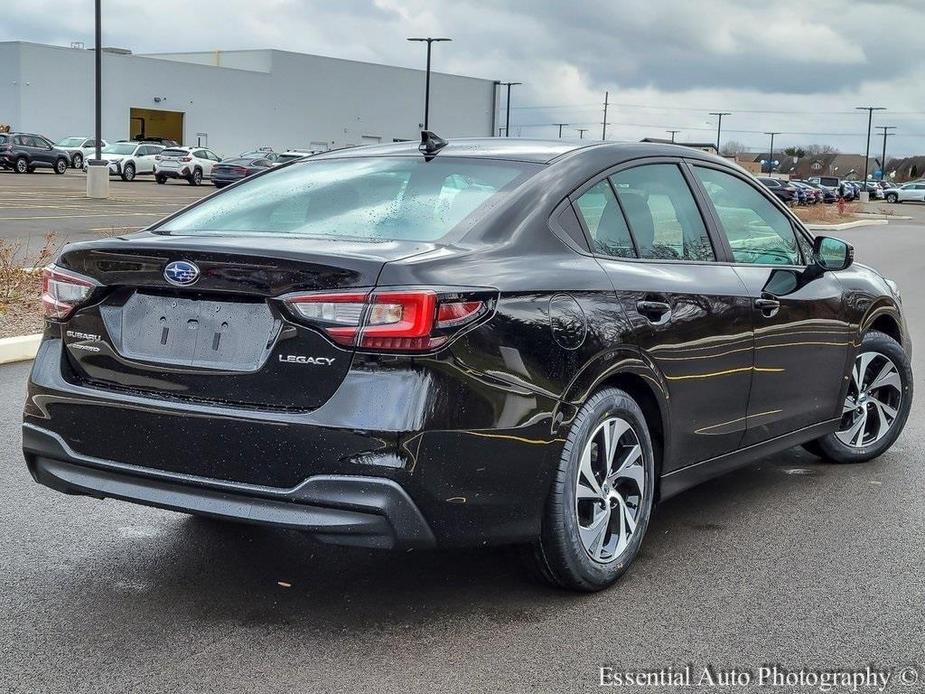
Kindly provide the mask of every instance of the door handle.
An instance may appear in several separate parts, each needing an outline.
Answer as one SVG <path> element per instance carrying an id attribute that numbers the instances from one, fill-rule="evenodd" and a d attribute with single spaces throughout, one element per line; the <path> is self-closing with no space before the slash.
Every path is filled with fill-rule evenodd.
<path id="1" fill-rule="evenodd" d="M 778 311 L 781 305 L 779 300 L 772 298 L 757 298 L 754 302 L 755 308 L 760 309 L 765 317 L 773 317 Z"/>
<path id="2" fill-rule="evenodd" d="M 671 310 L 671 306 L 667 302 L 646 300 L 641 300 L 636 303 L 637 310 L 648 319 L 652 322 L 657 324 L 663 322 L 667 317 Z"/>

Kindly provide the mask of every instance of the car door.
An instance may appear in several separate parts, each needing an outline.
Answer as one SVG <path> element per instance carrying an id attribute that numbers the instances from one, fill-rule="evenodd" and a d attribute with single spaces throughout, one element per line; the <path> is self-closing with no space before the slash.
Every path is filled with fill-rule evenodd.
<path id="1" fill-rule="evenodd" d="M 709 198 L 714 221 L 733 268 L 747 286 L 752 303 L 751 317 L 755 339 L 754 360 L 747 417 L 747 430 L 742 445 L 753 444 L 840 416 L 839 398 L 855 333 L 846 318 L 842 287 L 835 275 L 807 265 L 811 252 L 810 240 L 780 206 L 745 175 L 699 162 L 691 162 L 691 170 Z"/>
<path id="2" fill-rule="evenodd" d="M 21 138 L 23 149 L 27 155 L 32 166 L 48 166 L 48 158 L 40 139 L 36 136 L 32 135 L 23 135 Z"/>
<path id="3" fill-rule="evenodd" d="M 670 451 L 666 451 L 664 473 L 734 450 L 744 436 L 748 391 L 753 363 L 750 304 L 744 284 L 730 266 L 718 263 L 701 211 L 678 159 L 656 159 L 617 168 L 610 175 L 591 182 L 575 193 L 573 202 L 595 255 L 612 280 L 617 295 L 632 326 L 635 343 L 662 379 L 669 396 L 671 423 Z"/>

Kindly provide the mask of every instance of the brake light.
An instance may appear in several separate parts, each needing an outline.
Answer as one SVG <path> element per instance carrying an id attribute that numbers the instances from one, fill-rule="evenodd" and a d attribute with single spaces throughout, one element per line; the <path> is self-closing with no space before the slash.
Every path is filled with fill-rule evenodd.
<path id="1" fill-rule="evenodd" d="M 446 343 L 455 331 L 473 322 L 486 313 L 488 306 L 485 301 L 468 299 L 461 301 L 456 297 L 442 299 L 436 291 L 427 289 L 360 292 L 312 293 L 285 297 L 284 302 L 296 316 L 322 328 L 333 341 L 344 346 L 353 346 L 374 351 L 425 352 L 435 349 Z"/>
<path id="2" fill-rule="evenodd" d="M 57 319 L 63 319 L 67 317 L 78 307 L 87 300 L 98 285 L 95 281 L 64 270 L 52 264 L 44 268 L 42 272 L 42 294 L 41 299 L 44 313 L 46 317 Z"/>
<path id="3" fill-rule="evenodd" d="M 192 161 L 192 158 L 190 156 L 180 157 L 179 161 L 184 162 L 188 162 Z"/>

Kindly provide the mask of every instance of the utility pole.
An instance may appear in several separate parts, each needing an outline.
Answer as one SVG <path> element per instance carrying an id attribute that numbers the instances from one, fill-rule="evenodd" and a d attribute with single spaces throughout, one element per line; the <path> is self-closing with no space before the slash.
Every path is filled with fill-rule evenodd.
<path id="1" fill-rule="evenodd" d="M 609 104 L 609 91 L 605 91 L 605 97 L 603 111 L 602 134 L 602 140 L 606 140 L 607 117 Z"/>
<path id="2" fill-rule="evenodd" d="M 442 37 L 437 38 L 429 37 L 413 37 L 406 40 L 413 42 L 426 42 L 426 65 L 425 90 L 424 130 L 429 130 L 429 101 L 430 89 L 431 67 L 431 60 L 432 44 L 435 42 L 449 42 L 453 39 Z"/>
<path id="3" fill-rule="evenodd" d="M 95 157 L 92 161 L 88 161 L 87 185 L 86 194 L 88 198 L 109 198 L 109 181 L 108 162 L 101 161 L 101 138 L 102 132 L 101 121 L 102 99 L 102 73 L 101 0 L 95 0 L 95 56 L 95 122 L 94 126 L 95 142 Z"/>
<path id="4" fill-rule="evenodd" d="M 856 110 L 867 110 L 869 116 L 865 158 L 864 167 L 864 188 L 862 189 L 861 200 L 863 202 L 869 202 L 869 191 L 867 191 L 867 183 L 869 160 L 869 154 L 872 123 L 872 113 L 876 110 L 886 110 L 885 107 L 880 107 L 867 106 L 863 107 L 856 107 Z"/>
<path id="5" fill-rule="evenodd" d="M 675 143 L 675 138 L 676 134 L 680 132 L 680 130 L 666 130 L 666 132 L 670 134 L 671 138 L 671 143 Z"/>
<path id="6" fill-rule="evenodd" d="M 587 128 L 579 128 L 575 129 L 579 132 L 580 139 L 583 139 L 584 133 L 589 131 L 589 129 Z"/>
<path id="7" fill-rule="evenodd" d="M 721 128 L 722 124 L 722 118 L 727 115 L 731 115 L 731 112 L 712 112 L 708 115 L 718 116 L 717 134 L 717 138 L 716 145 L 717 153 L 719 153 L 720 149 Z"/>
<path id="8" fill-rule="evenodd" d="M 555 123 L 552 125 L 558 126 L 558 138 L 561 139 L 562 137 L 562 128 L 569 125 L 569 123 Z"/>
<path id="9" fill-rule="evenodd" d="M 880 179 L 881 181 L 885 180 L 886 172 L 886 144 L 888 135 L 895 134 L 887 132 L 890 130 L 895 130 L 897 126 L 877 126 L 877 129 L 882 130 L 883 144 L 881 160 L 881 175 Z"/>
<path id="10" fill-rule="evenodd" d="M 506 115 L 505 136 L 510 138 L 510 119 L 511 97 L 511 90 L 512 86 L 517 86 L 523 84 L 519 82 L 499 82 L 499 86 L 507 86 L 507 92 Z"/>
<path id="11" fill-rule="evenodd" d="M 768 172 L 769 176 L 772 174 L 774 165 L 773 155 L 774 145 L 774 136 L 781 133 L 777 131 L 775 132 L 765 132 L 766 135 L 770 135 L 770 147 L 768 163 Z"/>

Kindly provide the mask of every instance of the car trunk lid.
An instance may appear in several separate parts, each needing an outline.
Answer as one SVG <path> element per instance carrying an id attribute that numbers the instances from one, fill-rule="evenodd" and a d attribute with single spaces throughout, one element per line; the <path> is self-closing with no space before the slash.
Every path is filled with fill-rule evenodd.
<path id="1" fill-rule="evenodd" d="M 283 409 L 313 409 L 324 403 L 337 389 L 349 369 L 354 349 L 335 344 L 319 330 L 295 321 L 278 297 L 295 292 L 373 287 L 384 263 L 433 249 L 431 244 L 413 242 L 337 241 L 273 236 L 219 237 L 212 236 L 178 237 L 148 233 L 135 238 L 75 245 L 61 254 L 58 265 L 103 284 L 102 299 L 77 311 L 61 328 L 73 377 L 101 388 L 140 391 L 164 397 Z M 167 267 L 198 270 L 198 276 L 184 287 L 176 283 L 189 277 L 182 272 L 165 273 Z"/>

